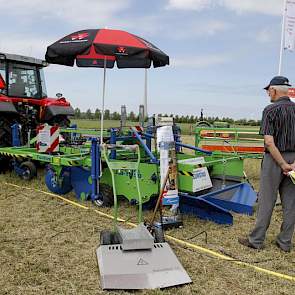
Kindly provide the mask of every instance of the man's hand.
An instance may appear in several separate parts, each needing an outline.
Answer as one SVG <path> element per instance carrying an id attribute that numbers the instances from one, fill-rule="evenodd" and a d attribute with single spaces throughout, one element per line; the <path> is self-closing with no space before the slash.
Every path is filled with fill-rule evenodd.
<path id="1" fill-rule="evenodd" d="M 292 165 L 294 164 L 291 165 L 285 162 L 280 165 L 280 166 L 283 171 L 283 172 L 286 176 L 288 173 L 289 172 L 293 170 L 293 169 Z"/>
<path id="2" fill-rule="evenodd" d="M 295 170 L 295 162 L 292 164 L 288 164 L 282 156 L 280 152 L 276 146 L 274 142 L 274 140 L 273 136 L 269 135 L 264 135 L 264 140 L 266 148 L 268 149 L 274 159 L 278 164 L 281 168 L 284 174 L 287 175 L 289 171 Z"/>

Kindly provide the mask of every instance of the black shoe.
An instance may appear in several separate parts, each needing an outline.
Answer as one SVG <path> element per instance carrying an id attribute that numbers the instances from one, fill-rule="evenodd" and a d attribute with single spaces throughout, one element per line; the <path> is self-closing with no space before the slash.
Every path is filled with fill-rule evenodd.
<path id="1" fill-rule="evenodd" d="M 242 245 L 253 249 L 259 250 L 263 249 L 263 246 L 259 247 L 254 246 L 252 243 L 251 244 L 248 238 L 238 238 L 238 242 Z"/>
<path id="2" fill-rule="evenodd" d="M 284 252 L 289 253 L 291 252 L 291 248 L 286 248 L 281 246 L 277 240 L 275 243 L 278 248 Z"/>

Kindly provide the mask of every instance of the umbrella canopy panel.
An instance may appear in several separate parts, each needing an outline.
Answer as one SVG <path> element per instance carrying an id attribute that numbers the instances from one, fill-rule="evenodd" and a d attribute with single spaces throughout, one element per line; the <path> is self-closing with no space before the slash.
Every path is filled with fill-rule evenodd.
<path id="1" fill-rule="evenodd" d="M 119 30 L 103 29 L 90 29 L 76 32 L 68 35 L 49 46 L 48 46 L 45 58 L 50 63 L 72 66 L 76 63 L 78 67 L 98 67 L 102 68 L 106 66 L 108 68 L 113 68 L 116 61 L 118 68 L 149 68 L 153 64 L 154 67 L 161 67 L 169 64 L 169 56 L 151 43 L 142 38 L 127 32 Z"/>

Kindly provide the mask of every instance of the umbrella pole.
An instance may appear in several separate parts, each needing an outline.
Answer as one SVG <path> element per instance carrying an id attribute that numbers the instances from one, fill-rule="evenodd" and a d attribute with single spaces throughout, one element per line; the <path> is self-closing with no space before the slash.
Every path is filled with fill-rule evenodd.
<path id="1" fill-rule="evenodd" d="M 103 83 L 103 87 L 102 104 L 101 121 L 101 127 L 100 142 L 102 145 L 103 141 L 103 130 L 104 116 L 105 100 L 105 92 L 106 76 L 106 56 L 104 59 L 104 70 Z"/>
<path id="2" fill-rule="evenodd" d="M 145 74 L 144 89 L 144 121 L 147 116 L 147 70 L 145 67 Z"/>

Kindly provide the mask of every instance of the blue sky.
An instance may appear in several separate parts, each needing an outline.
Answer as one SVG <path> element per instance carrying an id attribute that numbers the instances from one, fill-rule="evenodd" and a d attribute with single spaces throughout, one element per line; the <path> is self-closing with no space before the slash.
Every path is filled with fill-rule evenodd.
<path id="1" fill-rule="evenodd" d="M 202 107 L 206 116 L 212 116 L 255 119 L 260 118 L 262 110 L 269 100 L 262 89 L 273 76 L 277 75 L 280 43 L 283 0 L 121 0 L 86 0 L 82 1 L 70 0 L 53 0 L 49 1 L 33 0 L 0 0 L 1 13 L 0 22 L 0 51 L 44 58 L 46 47 L 65 35 L 81 29 L 92 28 L 109 28 L 126 30 L 149 40 L 170 56 L 171 66 L 148 70 L 148 113 L 166 113 L 199 115 Z M 46 69 L 47 87 L 48 94 L 53 97 L 59 92 L 69 99 L 74 107 L 78 107 L 82 110 L 100 108 L 101 102 L 103 70 L 51 65 Z M 107 71 L 106 108 L 119 111 L 121 104 L 125 104 L 128 111 L 136 111 L 143 100 L 144 84 L 144 69 L 128 69 L 120 70 L 115 68 Z M 295 53 L 284 52 L 283 69 L 282 74 L 286 75 L 295 85 Z"/>

